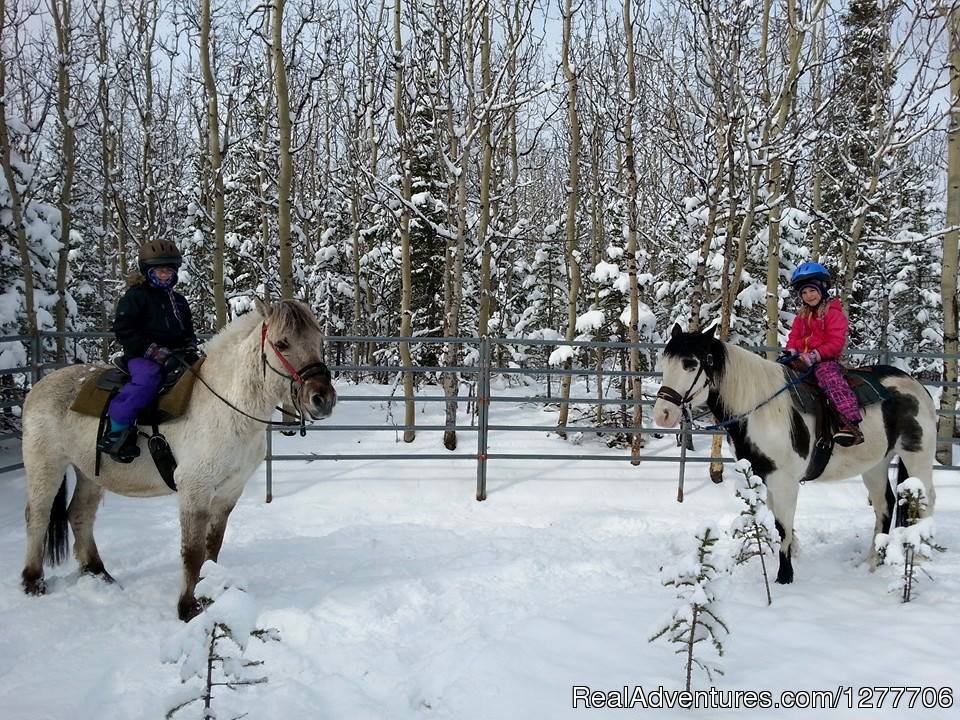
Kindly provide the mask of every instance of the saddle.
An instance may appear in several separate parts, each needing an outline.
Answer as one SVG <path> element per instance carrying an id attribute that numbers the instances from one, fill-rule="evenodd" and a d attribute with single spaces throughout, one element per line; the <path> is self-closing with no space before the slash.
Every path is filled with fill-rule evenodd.
<path id="1" fill-rule="evenodd" d="M 794 403 L 805 412 L 813 414 L 815 419 L 815 435 L 813 451 L 801 482 L 816 479 L 822 474 L 831 457 L 834 446 L 833 435 L 843 422 L 829 399 L 810 374 L 800 383 L 791 387 Z M 877 373 L 889 374 L 898 371 L 894 368 L 883 365 L 857 367 L 856 369 L 842 368 L 844 377 L 854 394 L 861 409 L 884 401 L 890 396 L 887 390 L 881 383 Z M 791 369 L 792 380 L 796 380 L 800 375 Z"/>
<path id="2" fill-rule="evenodd" d="M 148 449 L 162 479 L 174 491 L 178 490 L 173 477 L 177 465 L 176 460 L 165 438 L 159 431 L 158 425 L 183 415 L 188 406 L 197 374 L 205 358 L 193 356 L 184 360 L 170 359 L 166 373 L 155 401 L 139 413 L 136 425 L 152 425 L 152 434 L 148 438 Z M 123 362 L 114 361 L 114 365 L 92 369 L 82 384 L 69 410 L 100 419 L 96 440 L 98 447 L 96 455 L 95 475 L 99 476 L 101 453 L 99 446 L 100 440 L 107 430 L 107 413 L 110 400 L 131 377 Z"/>
<path id="3" fill-rule="evenodd" d="M 179 362 L 168 370 L 157 396 L 157 402 L 141 411 L 137 421 L 138 425 L 158 425 L 183 415 L 189 403 L 196 377 L 204 359 L 202 356 L 191 365 L 191 372 L 186 371 L 187 366 Z M 92 368 L 80 387 L 69 410 L 98 418 L 102 416 L 111 398 L 130 378 L 129 374 L 125 366 L 118 362 L 110 366 Z"/>

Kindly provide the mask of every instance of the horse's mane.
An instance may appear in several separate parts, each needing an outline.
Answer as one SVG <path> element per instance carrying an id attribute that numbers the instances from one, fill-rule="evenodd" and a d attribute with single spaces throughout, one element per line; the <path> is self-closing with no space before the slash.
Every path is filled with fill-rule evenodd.
<path id="1" fill-rule="evenodd" d="M 723 346 L 726 354 L 722 374 L 718 379 L 721 386 L 722 397 L 725 408 L 732 414 L 741 414 L 751 411 L 761 403 L 773 397 L 787 382 L 782 366 L 744 349 L 724 342 Z M 790 393 L 783 393 L 761 408 L 758 413 L 766 411 L 785 412 L 790 402 Z"/>
<path id="2" fill-rule="evenodd" d="M 235 350 L 238 343 L 252 331 L 254 326 L 263 320 L 258 312 L 249 312 L 236 318 L 225 326 L 212 338 L 205 345 L 204 351 L 209 355 L 231 347 Z"/>
<path id="3" fill-rule="evenodd" d="M 285 299 L 274 303 L 268 316 L 267 321 L 279 336 L 291 334 L 298 335 L 307 329 L 321 330 L 319 325 L 309 308 L 302 302 L 290 299 Z"/>
<path id="4" fill-rule="evenodd" d="M 314 329 L 320 331 L 319 325 L 308 307 L 300 301 L 285 298 L 274 303 L 267 316 L 266 321 L 273 331 L 274 337 L 289 335 L 295 336 L 307 329 Z M 228 324 L 206 344 L 205 349 L 208 355 L 224 349 L 235 349 L 236 345 L 253 330 L 254 326 L 265 319 L 257 312 L 249 312 L 238 317 Z"/>

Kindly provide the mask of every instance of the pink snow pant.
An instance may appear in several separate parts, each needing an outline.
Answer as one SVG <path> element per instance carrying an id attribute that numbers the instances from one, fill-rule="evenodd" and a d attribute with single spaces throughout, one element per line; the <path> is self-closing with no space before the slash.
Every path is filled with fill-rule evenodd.
<path id="1" fill-rule="evenodd" d="M 862 419 L 856 397 L 843 375 L 839 363 L 835 361 L 823 361 L 813 366 L 817 382 L 845 421 L 852 424 L 859 423 Z"/>

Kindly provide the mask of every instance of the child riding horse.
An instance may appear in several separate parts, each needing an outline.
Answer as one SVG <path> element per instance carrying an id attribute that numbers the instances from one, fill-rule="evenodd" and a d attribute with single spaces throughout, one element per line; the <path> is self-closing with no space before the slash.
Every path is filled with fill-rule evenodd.
<path id="1" fill-rule="evenodd" d="M 129 288 L 119 301 L 113 328 L 117 339 L 123 349 L 123 360 L 131 378 L 110 402 L 108 412 L 110 423 L 109 430 L 98 443 L 98 448 L 120 463 L 129 463 L 139 456 L 136 422 L 139 413 L 154 400 L 163 379 L 166 361 L 176 352 L 195 351 L 197 344 L 190 308 L 184 296 L 173 289 L 178 280 L 178 270 L 182 263 L 181 253 L 171 241 L 159 240 L 144 244 L 139 251 L 139 272 L 132 273 L 128 280 Z"/>

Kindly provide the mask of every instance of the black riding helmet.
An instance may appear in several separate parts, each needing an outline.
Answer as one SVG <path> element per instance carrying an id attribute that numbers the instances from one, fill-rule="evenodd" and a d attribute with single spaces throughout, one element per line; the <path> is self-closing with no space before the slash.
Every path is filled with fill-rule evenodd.
<path id="1" fill-rule="evenodd" d="M 161 267 L 168 267 L 179 268 L 182 264 L 182 256 L 175 244 L 167 240 L 154 240 L 140 246 L 138 261 L 140 271 L 145 275 L 150 268 Z"/>

